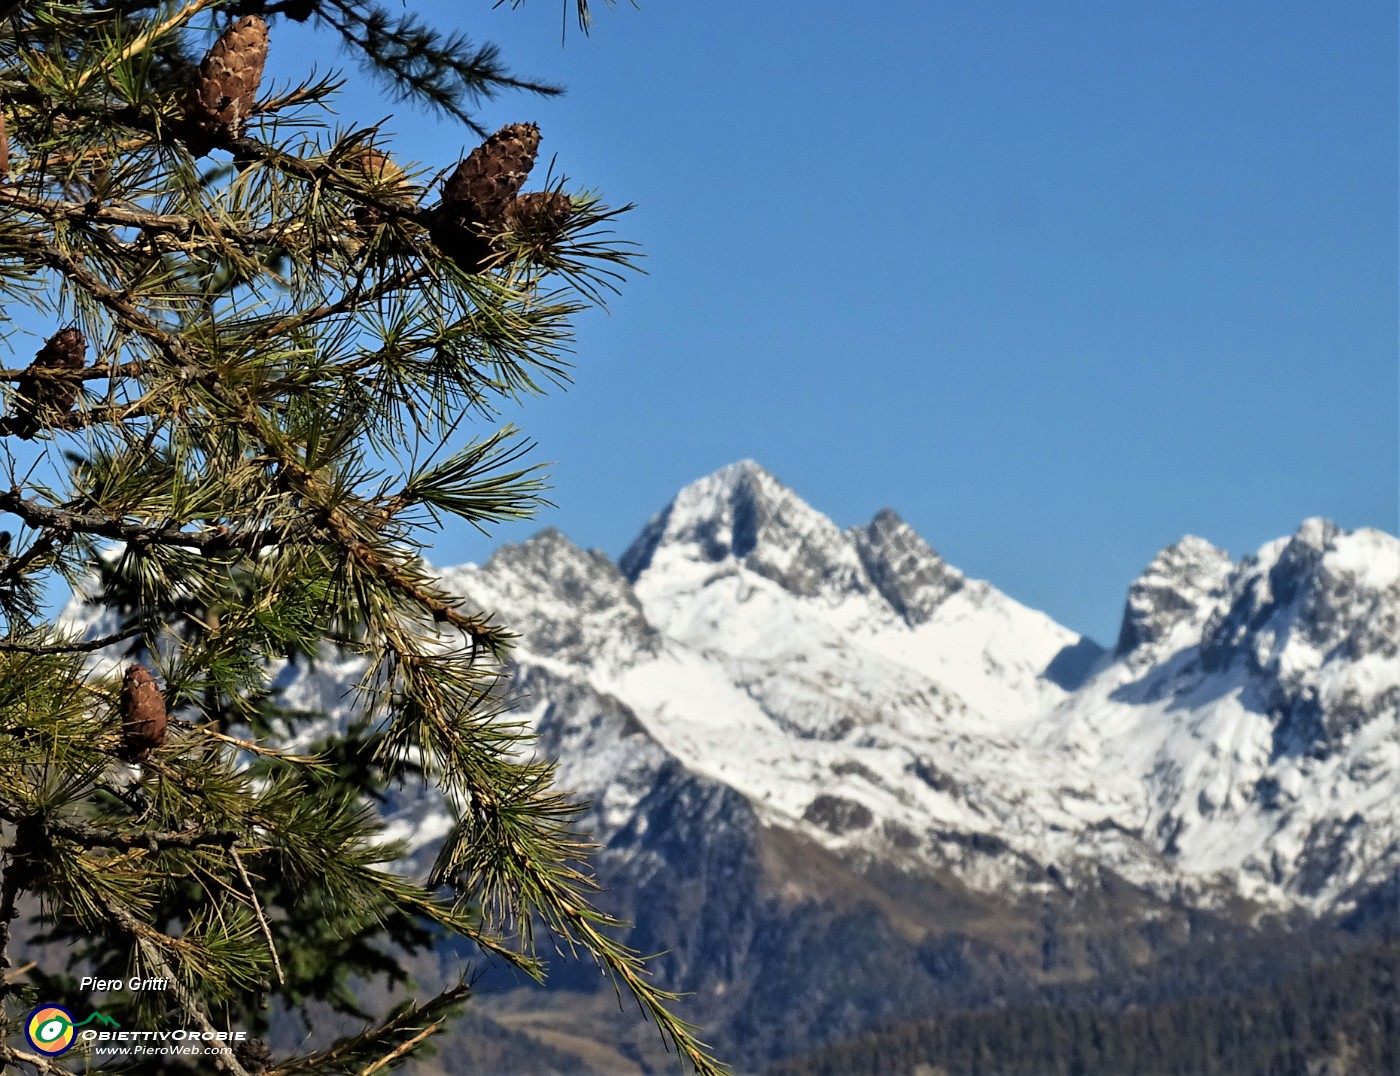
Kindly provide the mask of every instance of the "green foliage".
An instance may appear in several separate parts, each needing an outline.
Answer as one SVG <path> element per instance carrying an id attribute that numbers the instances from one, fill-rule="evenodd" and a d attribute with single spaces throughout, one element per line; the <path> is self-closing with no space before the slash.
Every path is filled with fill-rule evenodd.
<path id="1" fill-rule="evenodd" d="M 768 1076 L 848 1076 L 918 1072 L 1000 1076 L 1295 1076 L 1302 1073 L 1368 1074 L 1400 1071 L 1400 946 L 1378 941 L 1335 962 L 1307 969 L 1266 987 L 1222 995 L 1204 993 L 1145 1006 L 1112 1009 L 1043 1004 L 1008 1007 L 989 1012 L 953 1013 L 872 1032 L 770 1068 Z"/>
<path id="2" fill-rule="evenodd" d="M 8 134 L 8 171 L 0 179 L 0 315 L 11 322 L 8 414 L 30 384 L 29 419 L 0 428 L 6 446 L 0 512 L 15 517 L 0 549 L 0 1063 L 67 1072 L 82 1052 L 50 1062 L 9 1045 L 37 988 L 72 989 L 52 972 L 18 970 L 16 926 L 35 908 L 44 940 L 99 976 L 169 978 L 172 994 L 116 996 L 112 1011 L 145 1020 L 264 1030 L 267 1004 L 303 1011 L 313 1002 L 374 1022 L 363 1033 L 304 1056 L 271 1061 L 254 1049 L 222 1061 L 230 1072 L 357 1072 L 396 1065 L 449 1019 L 470 992 L 466 979 L 415 1003 L 402 959 L 442 940 L 464 940 L 538 977 L 532 927 L 599 963 L 629 989 L 697 1072 L 720 1071 L 590 899 L 589 844 L 570 827 L 579 807 L 553 786 L 553 764 L 530 758 L 528 732 L 510 719 L 499 689 L 511 635 L 428 576 L 419 552 L 448 516 L 479 526 L 530 515 L 545 489 L 517 432 L 507 426 L 461 443 L 463 422 L 494 422 L 500 405 L 565 380 L 572 319 L 616 285 L 633 256 L 607 232 L 618 213 L 590 192 L 569 193 L 567 220 L 556 232 L 495 236 L 490 269 L 460 266 L 434 244 L 420 167 L 366 167 L 385 142 L 376 128 L 327 129 L 320 118 L 337 85 L 322 79 L 249 103 L 251 115 L 203 125 L 215 148 L 196 146 L 189 91 L 201 55 L 230 13 L 317 18 L 402 82 L 404 94 L 467 120 L 466 105 L 505 88 L 549 89 L 508 76 L 495 53 L 358 0 L 90 4 L 69 0 L 12 3 L 0 22 L 0 108 Z M 365 670 L 349 728 L 286 707 L 270 686 L 270 669 L 336 655 L 360 659 Z M 429 875 L 409 877 L 375 807 L 390 786 L 433 790 L 457 817 Z M 147 753 L 127 751 L 122 673 L 132 660 L 152 668 L 170 716 L 163 742 Z M 77 585 L 102 616 L 92 637 L 74 638 L 44 618 L 42 596 L 57 579 Z M 26 371 L 34 326 L 39 339 L 70 327 L 83 335 L 81 369 Z M 366 1012 L 354 985 L 375 978 L 397 993 L 393 1012 Z"/>

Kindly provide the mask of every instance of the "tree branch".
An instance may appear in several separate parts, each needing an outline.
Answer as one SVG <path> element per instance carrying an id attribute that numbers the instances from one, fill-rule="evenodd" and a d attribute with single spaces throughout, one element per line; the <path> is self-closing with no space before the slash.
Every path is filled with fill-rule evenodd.
<path id="1" fill-rule="evenodd" d="M 207 380 L 215 377 L 212 372 L 202 368 L 195 362 L 183 341 L 170 331 L 150 319 L 131 303 L 129 293 L 116 291 L 101 281 L 69 255 L 37 236 L 27 235 L 20 240 L 49 267 L 78 285 L 97 302 L 112 312 L 118 322 L 152 343 L 188 376 Z"/>
<path id="2" fill-rule="evenodd" d="M 293 1059 L 269 1071 L 265 1076 L 294 1076 L 299 1073 L 316 1072 L 328 1064 L 361 1053 L 397 1033 L 406 1031 L 431 1014 L 442 1012 L 471 994 L 472 985 L 464 981 L 438 994 L 428 1001 L 394 1017 L 377 1027 L 345 1040 L 322 1052 Z M 428 1031 L 409 1040 L 415 1045 L 441 1023 L 439 1018 Z"/>
<path id="3" fill-rule="evenodd" d="M 182 531 L 179 523 L 172 521 L 156 526 L 145 526 L 109 516 L 80 513 L 53 507 L 25 499 L 17 486 L 0 493 L 0 510 L 18 516 L 31 526 L 61 533 L 85 533 L 132 543 L 177 546 L 216 552 L 238 549 L 248 550 L 276 544 L 287 539 L 291 532 L 286 527 L 269 527 L 261 530 L 236 532 L 220 526 L 212 526 L 196 532 Z M 0 583 L 3 583 L 4 569 L 0 567 Z"/>
<path id="4" fill-rule="evenodd" d="M 44 1057 L 15 1049 L 0 1043 L 0 1058 L 20 1064 L 25 1064 L 31 1066 L 39 1072 L 53 1076 L 71 1076 L 70 1072 Z"/>
<path id="5" fill-rule="evenodd" d="M 138 921 L 125 907 L 98 898 L 102 906 L 116 925 L 134 940 L 169 984 L 186 1015 L 217 1042 L 217 1030 L 200 1007 L 196 999 L 165 959 L 158 946 L 151 941 L 149 936 L 158 931 Z M 225 1068 L 235 1076 L 251 1076 L 230 1052 L 215 1063 Z"/>
<path id="6" fill-rule="evenodd" d="M 237 850 L 233 848 L 231 855 L 246 889 L 258 923 L 267 945 L 279 983 L 286 983 L 282 967 L 273 938 L 255 889 Z"/>
<path id="7" fill-rule="evenodd" d="M 28 888 L 34 878 L 34 867 L 29 857 L 42 845 L 42 826 L 31 816 L 12 818 L 5 816 L 7 820 L 17 824 L 14 839 L 4 851 L 5 866 L 0 881 L 0 1001 L 16 987 L 5 974 L 13 965 L 8 949 L 11 936 L 10 929 L 17 912 L 18 896 Z"/>
<path id="8" fill-rule="evenodd" d="M 312 234 L 305 225 L 292 222 L 251 229 L 207 217 L 198 218 L 181 214 L 160 214 L 132 206 L 118 206 L 94 200 L 83 202 L 36 198 L 21 190 L 0 188 L 0 203 L 33 213 L 49 221 L 73 221 L 138 229 L 149 238 L 161 237 L 166 241 L 154 243 L 163 252 L 188 252 L 204 249 L 220 250 L 235 245 L 247 250 L 270 246 L 286 246 L 298 236 Z M 329 249 L 352 254 L 360 242 L 338 236 L 329 241 L 305 243 L 306 252 Z M 137 242 L 117 244 L 119 249 L 129 252 L 142 248 L 143 243 Z"/>
<path id="9" fill-rule="evenodd" d="M 245 834 L 229 830 L 208 830 L 189 832 L 151 832 L 117 833 L 93 827 L 76 825 L 46 817 L 40 821 L 34 816 L 0 805 L 0 818 L 18 825 L 37 825 L 46 836 L 56 836 L 90 849 L 100 847 L 126 851 L 137 849 L 156 851 L 169 848 L 190 848 L 213 845 L 231 848 Z M 4 911 L 3 893 L 0 893 L 0 916 Z"/>
<path id="10" fill-rule="evenodd" d="M 140 635 L 145 629 L 141 626 L 136 626 L 114 634 L 92 640 L 63 643 L 33 645 L 0 640 L 0 652 L 16 652 L 36 654 L 52 654 L 70 652 L 91 652 Z"/>

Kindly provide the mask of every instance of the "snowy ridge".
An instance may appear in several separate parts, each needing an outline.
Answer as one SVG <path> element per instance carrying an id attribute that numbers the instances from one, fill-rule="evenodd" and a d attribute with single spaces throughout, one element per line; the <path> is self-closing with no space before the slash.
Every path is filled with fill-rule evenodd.
<path id="1" fill-rule="evenodd" d="M 1400 875 L 1400 541 L 1374 529 L 1349 533 L 1316 519 L 1237 564 L 1201 538 L 1187 537 L 1162 551 L 1129 587 L 1120 637 L 1112 654 L 949 565 L 891 510 L 845 532 L 750 460 L 693 482 L 650 522 L 617 564 L 551 530 L 497 551 L 485 565 L 445 569 L 441 579 L 470 612 L 489 611 L 518 634 L 513 687 L 545 753 L 560 759 L 560 783 L 593 802 L 586 823 L 601 841 L 634 839 L 680 808 L 666 800 L 679 772 L 749 803 L 762 823 L 814 840 L 849 863 L 953 874 L 976 892 L 1028 895 L 1090 882 L 1108 870 L 1160 896 L 1211 905 L 1241 897 L 1275 909 L 1344 910 Z M 346 719 L 363 663 L 329 660 L 315 667 L 272 668 L 286 704 L 325 711 L 328 728 Z M 398 803 L 392 827 L 421 856 L 445 831 L 449 818 L 439 803 Z"/>
<path id="2" fill-rule="evenodd" d="M 1400 607 L 1400 542 L 1376 530 L 1346 533 L 1321 520 L 1307 520 L 1292 538 L 1272 542 L 1223 576 L 1217 556 L 1198 556 L 1194 581 L 1158 604 L 1164 609 L 1185 609 L 1158 638 L 1150 665 L 1128 658 L 1111 665 L 1053 715 L 1043 739 L 1085 766 L 1103 818 L 1130 821 L 1186 877 L 1217 882 L 1258 900 L 1324 908 L 1393 877 L 1400 865 L 1400 670 L 1396 660 L 1396 617 Z M 1160 556 L 1148 576 L 1162 578 Z"/>
<path id="3" fill-rule="evenodd" d="M 692 483 L 649 523 L 616 568 L 551 532 L 499 552 L 485 567 L 453 569 L 448 583 L 524 631 L 516 659 L 525 679 L 537 669 L 611 704 L 646 735 L 647 750 L 741 793 L 769 823 L 797 830 L 856 860 L 881 859 L 954 871 L 976 889 L 1041 888 L 1108 868 L 1161 894 L 1187 893 L 1206 901 L 1239 895 L 1273 907 L 1336 908 L 1400 870 L 1400 672 L 1394 660 L 1400 542 L 1378 531 L 1347 534 L 1316 520 L 1239 565 L 1201 539 L 1189 537 L 1163 551 L 1130 588 L 1119 645 L 1073 693 L 1047 674 L 1059 655 L 1097 652 L 1090 642 L 949 566 L 891 511 L 845 533 L 749 460 Z M 603 768 L 584 773 L 565 755 L 566 779 L 607 806 L 601 837 L 630 820 L 627 805 Z M 587 564 L 615 599 L 614 606 L 580 604 L 562 582 Z M 633 775 L 638 805 L 646 782 Z"/>

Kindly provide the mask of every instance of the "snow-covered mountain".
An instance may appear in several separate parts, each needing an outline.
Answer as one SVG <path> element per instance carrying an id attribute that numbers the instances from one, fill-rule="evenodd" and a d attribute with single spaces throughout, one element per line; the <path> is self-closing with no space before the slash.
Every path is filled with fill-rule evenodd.
<path id="1" fill-rule="evenodd" d="M 648 524 L 617 565 L 551 531 L 497 552 L 485 566 L 448 569 L 443 579 L 474 608 L 493 610 L 522 634 L 515 656 L 526 714 L 559 749 L 564 783 L 599 804 L 594 823 L 602 839 L 639 822 L 658 773 L 670 764 L 739 793 L 765 825 L 790 830 L 859 865 L 877 859 L 950 872 L 975 891 L 1046 890 L 1107 869 L 1159 895 L 1186 894 L 1202 903 L 1241 896 L 1270 908 L 1340 909 L 1400 870 L 1400 629 L 1400 542 L 1376 530 L 1347 533 L 1316 519 L 1239 564 L 1197 537 L 1165 549 L 1130 587 L 1119 643 L 1111 654 L 979 581 L 967 580 L 889 509 L 865 526 L 843 531 L 754 463 L 745 460 L 691 484 Z"/>
<path id="2" fill-rule="evenodd" d="M 468 612 L 489 611 L 518 634 L 511 687 L 543 753 L 559 759 L 559 783 L 592 803 L 582 822 L 603 847 L 596 861 L 605 908 L 636 924 L 629 944 L 657 953 L 660 982 L 693 995 L 690 1012 L 731 1058 L 754 1065 L 941 1004 L 990 1003 L 1015 985 L 1069 983 L 1136 971 L 1173 952 L 1207 952 L 1263 918 L 1400 917 L 1400 540 L 1376 530 L 1346 532 L 1317 519 L 1238 562 L 1200 538 L 1187 537 L 1159 553 L 1129 588 L 1119 639 L 1110 652 L 954 568 L 888 508 L 864 526 L 843 530 L 750 460 L 687 485 L 615 563 L 552 530 L 440 575 Z M 331 659 L 273 670 L 283 704 L 346 721 L 363 663 Z M 558 964 L 550 981 L 574 1000 L 549 1010 L 538 1040 L 558 1045 L 563 1030 L 607 1050 L 613 1034 L 575 1016 L 600 985 L 596 969 Z M 390 829 L 424 857 L 450 826 L 441 804 L 423 797 L 396 804 Z M 529 1032 L 529 1003 L 507 1009 L 513 1030 Z"/>

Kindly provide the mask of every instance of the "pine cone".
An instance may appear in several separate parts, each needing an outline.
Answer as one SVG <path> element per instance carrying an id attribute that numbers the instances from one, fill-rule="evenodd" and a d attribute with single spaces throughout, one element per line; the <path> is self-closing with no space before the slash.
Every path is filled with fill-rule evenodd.
<path id="1" fill-rule="evenodd" d="M 371 147 L 363 147 L 353 160 L 366 178 L 382 188 L 381 195 L 396 202 L 402 201 L 406 207 L 413 202 L 413 188 L 404 172 L 388 154 Z M 383 222 L 384 216 L 382 211 L 372 206 L 361 205 L 356 207 L 353 214 L 356 225 L 369 230 Z"/>
<path id="2" fill-rule="evenodd" d="M 38 352 L 34 361 L 23 372 L 17 385 L 14 415 L 0 423 L 0 433 L 13 434 L 29 440 L 41 429 L 51 424 L 57 416 L 69 414 L 80 393 L 81 381 L 74 375 L 85 366 L 86 342 L 82 332 L 75 327 L 58 331 Z"/>
<path id="3" fill-rule="evenodd" d="M 185 104 L 186 123 L 180 133 L 194 155 L 198 157 L 240 135 L 245 120 L 252 112 L 268 52 L 268 33 L 265 21 L 256 15 L 241 18 L 230 25 L 210 50 L 199 67 L 198 80 L 191 90 Z"/>
<path id="4" fill-rule="evenodd" d="M 492 135 L 463 160 L 443 187 L 443 205 L 453 212 L 468 215 L 485 224 L 500 221 L 506 207 L 519 191 L 533 167 L 541 137 L 538 127 L 534 123 L 511 124 Z"/>
<path id="5" fill-rule="evenodd" d="M 145 759 L 150 750 L 161 747 L 165 743 L 167 730 L 167 713 L 164 699 L 151 672 L 139 664 L 132 664 L 124 676 L 120 697 L 120 706 L 122 718 L 122 739 L 120 755 L 129 761 L 140 761 Z"/>
<path id="6" fill-rule="evenodd" d="M 572 214 L 572 200 L 561 191 L 556 190 L 529 193 L 518 196 L 505 210 L 504 223 L 507 230 L 532 240 L 548 243 L 558 238 Z"/>
<path id="7" fill-rule="evenodd" d="M 235 1057 L 249 1073 L 256 1074 L 264 1073 L 273 1067 L 274 1056 L 265 1042 L 260 1039 L 252 1039 L 239 1043 L 234 1049 Z"/>
<path id="8" fill-rule="evenodd" d="M 471 152 L 444 184 L 442 202 L 435 215 L 432 237 L 442 251 L 470 273 L 486 268 L 491 252 L 491 234 L 501 229 L 507 208 L 520 190 L 533 166 L 540 141 L 539 128 L 531 122 L 505 126 Z"/>

